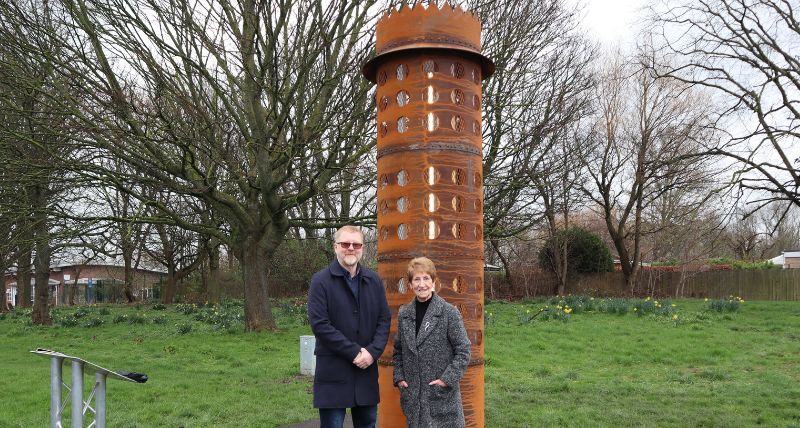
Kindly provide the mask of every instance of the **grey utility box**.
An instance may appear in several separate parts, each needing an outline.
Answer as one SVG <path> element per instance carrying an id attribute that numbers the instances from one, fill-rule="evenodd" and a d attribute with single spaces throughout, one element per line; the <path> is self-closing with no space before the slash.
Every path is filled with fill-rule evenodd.
<path id="1" fill-rule="evenodd" d="M 314 354 L 315 344 L 315 336 L 300 336 L 300 374 L 302 375 L 313 376 L 315 372 L 316 358 Z"/>

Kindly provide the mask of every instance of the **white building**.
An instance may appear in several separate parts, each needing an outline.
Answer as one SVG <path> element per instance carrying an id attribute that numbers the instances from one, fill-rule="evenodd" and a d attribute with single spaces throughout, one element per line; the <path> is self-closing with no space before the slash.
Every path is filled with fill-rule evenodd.
<path id="1" fill-rule="evenodd" d="M 800 250 L 789 250 L 783 252 L 783 269 L 800 269 Z"/>

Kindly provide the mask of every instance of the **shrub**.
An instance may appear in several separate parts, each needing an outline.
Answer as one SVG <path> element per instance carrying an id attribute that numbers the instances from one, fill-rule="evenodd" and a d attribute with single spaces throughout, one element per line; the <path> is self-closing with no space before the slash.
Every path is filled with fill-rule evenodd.
<path id="1" fill-rule="evenodd" d="M 14 309 L 13 314 L 14 318 L 30 318 L 32 313 L 32 308 L 24 308 L 22 309 Z"/>
<path id="2" fill-rule="evenodd" d="M 88 328 L 97 327 L 103 324 L 104 322 L 103 320 L 99 318 L 94 317 L 86 320 L 86 321 L 83 325 L 83 326 Z"/>
<path id="3" fill-rule="evenodd" d="M 546 306 L 537 317 L 541 321 L 556 320 L 564 322 L 568 321 L 571 315 L 573 308 L 566 306 L 557 305 L 553 307 Z"/>
<path id="4" fill-rule="evenodd" d="M 603 312 L 613 314 L 624 315 L 628 313 L 630 308 L 630 303 L 627 299 L 617 298 L 610 298 L 602 300 L 598 306 L 600 311 Z"/>
<path id="5" fill-rule="evenodd" d="M 113 319 L 113 323 L 117 324 L 118 323 L 126 322 L 128 320 L 128 316 L 124 314 L 117 314 Z"/>
<path id="6" fill-rule="evenodd" d="M 152 320 L 153 324 L 165 324 L 167 321 L 167 319 L 165 315 L 157 315 L 159 316 L 155 316 Z"/>
<path id="7" fill-rule="evenodd" d="M 744 300 L 738 297 L 730 296 L 728 299 L 720 299 L 710 300 L 706 302 L 706 306 L 708 310 L 719 312 L 735 312 L 739 310 L 741 304 L 744 303 Z"/>
<path id="8" fill-rule="evenodd" d="M 166 309 L 166 305 L 165 305 L 161 303 L 157 303 L 153 305 L 152 309 L 157 311 L 164 310 Z"/>
<path id="9" fill-rule="evenodd" d="M 243 322 L 243 312 L 242 308 L 235 306 L 231 307 L 227 307 L 220 305 L 214 305 L 216 306 L 205 307 L 197 311 L 194 316 L 194 319 L 211 325 L 216 329 L 226 330 Z"/>
<path id="10" fill-rule="evenodd" d="M 517 319 L 520 324 L 527 324 L 535 320 L 545 321 L 552 320 L 568 321 L 575 308 L 558 304 L 552 307 L 548 305 L 538 310 L 534 310 L 527 308 L 523 311 L 522 309 L 517 310 Z"/>
<path id="11" fill-rule="evenodd" d="M 283 302 L 278 304 L 282 315 L 291 318 L 296 323 L 300 325 L 308 325 L 308 311 L 306 302 L 299 300 L 295 300 L 291 302 Z"/>
<path id="12" fill-rule="evenodd" d="M 141 315 L 137 313 L 128 316 L 127 321 L 129 324 L 142 324 L 146 323 L 146 318 L 142 315 Z"/>
<path id="13" fill-rule="evenodd" d="M 101 307 L 98 312 L 99 312 L 100 315 L 110 315 L 111 313 L 110 309 L 106 307 Z"/>
<path id="14" fill-rule="evenodd" d="M 751 270 L 764 270 L 778 267 L 770 260 L 762 261 L 754 261 L 752 262 L 727 258 L 713 258 L 707 260 L 708 264 L 717 266 L 722 265 L 729 266 L 734 269 Z"/>
<path id="15" fill-rule="evenodd" d="M 89 314 L 89 311 L 85 308 L 81 307 L 76 310 L 73 315 L 76 318 L 80 318 L 84 317 Z"/>
<path id="16" fill-rule="evenodd" d="M 197 306 L 193 304 L 186 304 L 180 303 L 175 305 L 176 312 L 177 311 L 185 315 L 189 315 L 193 313 L 197 310 Z"/>
<path id="17" fill-rule="evenodd" d="M 486 312 L 484 309 L 484 313 L 485 325 L 487 328 L 493 326 L 495 321 L 494 317 L 493 312 Z"/>
<path id="18" fill-rule="evenodd" d="M 647 297 L 646 299 L 637 301 L 633 303 L 633 310 L 637 316 L 642 316 L 651 314 L 661 316 L 670 316 L 674 314 L 675 310 L 675 305 L 668 299 L 660 301 Z"/>
<path id="19" fill-rule="evenodd" d="M 73 327 L 77 325 L 78 323 L 78 319 L 73 315 L 69 315 L 64 317 L 57 320 L 57 324 L 63 327 Z"/>
<path id="20" fill-rule="evenodd" d="M 538 256 L 539 265 L 544 269 L 556 272 L 559 268 L 555 262 L 555 252 L 567 245 L 567 268 L 570 273 L 585 273 L 608 272 L 613 271 L 613 261 L 609 249 L 599 236 L 579 227 L 574 227 L 569 229 L 560 231 L 546 241 L 544 245 L 540 250 Z"/>
<path id="21" fill-rule="evenodd" d="M 192 324 L 190 323 L 185 323 L 181 324 L 178 324 L 177 327 L 176 331 L 177 333 L 182 335 L 191 332 L 192 328 Z"/>

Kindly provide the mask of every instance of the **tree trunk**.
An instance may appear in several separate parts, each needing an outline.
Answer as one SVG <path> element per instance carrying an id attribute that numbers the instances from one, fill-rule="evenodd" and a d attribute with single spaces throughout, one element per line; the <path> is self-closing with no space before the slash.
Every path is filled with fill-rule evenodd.
<path id="1" fill-rule="evenodd" d="M 638 263 L 634 263 L 629 260 L 620 259 L 625 282 L 628 293 L 632 296 L 634 296 L 637 283 L 637 279 L 639 268 Z"/>
<path id="2" fill-rule="evenodd" d="M 49 258 L 49 248 L 41 257 L 37 248 L 35 283 L 36 282 L 35 300 L 32 313 L 32 322 L 36 325 L 50 325 L 51 321 L 49 313 Z"/>
<path id="3" fill-rule="evenodd" d="M 555 258 L 555 265 L 558 272 L 557 277 L 558 277 L 557 294 L 559 296 L 566 296 L 566 287 L 568 275 L 568 252 L 570 243 L 565 239 L 559 246 L 560 248 L 554 250 Z"/>
<path id="4" fill-rule="evenodd" d="M 266 252 L 263 245 L 259 239 L 249 235 L 244 238 L 241 251 L 242 257 L 241 261 L 244 283 L 245 330 L 249 332 L 267 330 L 275 331 L 276 325 L 271 310 L 268 292 L 266 271 L 264 267 L 267 261 Z"/>
<path id="5" fill-rule="evenodd" d="M 3 253 L 0 257 L 0 273 L 3 273 L 3 277 L 0 281 L 3 285 L 2 289 L 0 289 L 0 313 L 9 311 L 9 308 L 6 295 L 5 274 L 6 270 L 7 270 L 6 266 L 4 262 L 6 259 Z"/>
<path id="6" fill-rule="evenodd" d="M 176 272 L 174 264 L 170 264 L 167 269 L 168 270 L 167 275 L 166 282 L 162 288 L 161 298 L 161 302 L 165 304 L 172 304 L 175 296 L 176 287 L 177 281 Z"/>
<path id="7" fill-rule="evenodd" d="M 50 325 L 51 321 L 49 313 L 49 289 L 50 261 L 51 251 L 50 244 L 49 225 L 46 218 L 46 214 L 37 214 L 35 223 L 35 240 L 36 252 L 35 261 L 36 293 L 32 314 L 32 322 L 36 325 Z M 47 201 L 41 200 L 47 197 L 43 192 L 39 191 L 37 201 L 41 203 L 37 206 L 45 206 Z"/>
<path id="8" fill-rule="evenodd" d="M 69 290 L 68 299 L 68 306 L 75 306 L 75 299 L 77 291 L 78 285 L 78 281 L 80 276 L 81 270 L 79 267 L 76 267 L 75 272 L 75 277 L 73 281 L 72 285 Z"/>
<path id="9" fill-rule="evenodd" d="M 133 286 L 133 279 L 132 258 L 132 254 L 124 254 L 124 278 L 123 293 L 127 303 L 133 303 L 135 300 L 132 290 Z"/>
<path id="10" fill-rule="evenodd" d="M 213 245 L 208 249 L 209 255 L 208 263 L 209 271 L 208 280 L 209 282 L 207 292 L 208 292 L 207 297 L 208 301 L 214 303 L 220 303 L 221 297 L 220 270 L 220 245 Z"/>
<path id="11" fill-rule="evenodd" d="M 20 253 L 18 257 L 17 266 L 17 273 L 16 277 L 17 281 L 17 300 L 16 305 L 20 308 L 27 308 L 31 307 L 32 296 L 31 289 L 31 264 L 32 250 L 29 241 L 22 244 Z"/>

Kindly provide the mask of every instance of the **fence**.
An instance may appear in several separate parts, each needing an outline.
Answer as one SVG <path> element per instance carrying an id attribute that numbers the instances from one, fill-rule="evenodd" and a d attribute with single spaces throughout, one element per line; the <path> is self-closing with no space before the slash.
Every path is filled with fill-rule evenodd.
<path id="1" fill-rule="evenodd" d="M 734 270 L 677 272 L 653 270 L 640 271 L 633 290 L 627 289 L 622 272 L 601 273 L 579 277 L 567 283 L 566 292 L 570 294 L 588 294 L 602 296 L 640 296 L 649 295 L 667 297 L 723 298 L 733 295 L 748 300 L 800 300 L 800 269 L 769 269 L 767 270 Z M 487 285 L 487 297 L 533 297 L 539 295 L 552 295 L 557 288 L 558 281 L 551 272 L 534 272 L 523 275 L 515 276 L 514 287 L 503 284 Z"/>

